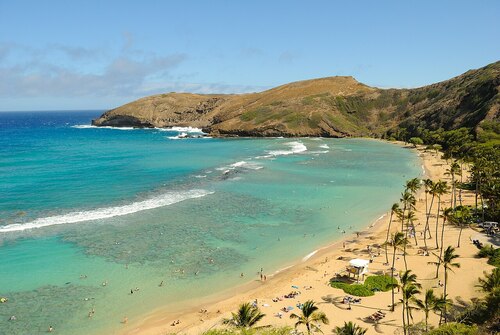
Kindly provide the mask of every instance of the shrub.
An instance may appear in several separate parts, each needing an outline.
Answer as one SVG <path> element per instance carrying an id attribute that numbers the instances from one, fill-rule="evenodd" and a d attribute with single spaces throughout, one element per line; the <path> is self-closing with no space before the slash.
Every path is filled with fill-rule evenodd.
<path id="1" fill-rule="evenodd" d="M 464 324 L 458 323 L 450 323 L 442 325 L 438 328 L 434 329 L 427 333 L 430 335 L 474 335 L 478 334 L 478 330 L 476 326 L 469 326 Z"/>
<path id="2" fill-rule="evenodd" d="M 391 283 L 396 284 L 397 280 L 387 275 L 378 275 L 376 276 L 370 276 L 365 280 L 364 285 L 368 287 L 370 290 L 375 291 L 387 291 L 391 290 Z"/>
<path id="3" fill-rule="evenodd" d="M 478 257 L 484 258 L 487 257 L 489 258 L 488 263 L 489 264 L 498 267 L 500 267 L 500 248 L 495 248 L 492 246 L 483 246 L 478 253 Z"/>
<path id="4" fill-rule="evenodd" d="M 374 292 L 365 285 L 363 284 L 350 284 L 342 282 L 336 281 L 332 281 L 331 284 L 332 287 L 341 289 L 346 293 L 355 296 L 362 296 L 360 297 L 370 296 L 374 295 Z"/>

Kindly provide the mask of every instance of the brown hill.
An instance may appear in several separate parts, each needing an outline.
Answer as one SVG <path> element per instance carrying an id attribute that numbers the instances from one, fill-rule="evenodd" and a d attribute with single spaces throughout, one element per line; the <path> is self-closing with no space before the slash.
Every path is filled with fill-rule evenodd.
<path id="1" fill-rule="evenodd" d="M 476 128 L 485 119 L 497 122 L 499 118 L 500 61 L 479 69 L 470 71 L 449 80 L 416 89 L 381 89 L 367 86 L 350 77 L 331 77 L 295 82 L 257 93 L 234 95 L 207 95 L 183 93 L 167 93 L 143 98 L 106 112 L 99 118 L 93 121 L 93 125 L 104 126 L 166 127 L 177 126 L 201 127 L 213 135 L 220 136 L 318 136 L 333 137 L 356 136 L 381 136 L 391 129 L 402 126 L 406 128 L 451 129 L 466 127 Z"/>

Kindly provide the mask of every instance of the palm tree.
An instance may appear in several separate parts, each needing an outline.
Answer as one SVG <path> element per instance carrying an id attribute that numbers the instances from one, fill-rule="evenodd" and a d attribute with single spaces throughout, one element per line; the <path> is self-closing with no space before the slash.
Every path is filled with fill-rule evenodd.
<path id="1" fill-rule="evenodd" d="M 228 319 L 224 319 L 223 322 L 225 324 L 231 325 L 238 328 L 251 328 L 266 315 L 262 313 L 257 306 L 253 306 L 249 303 L 244 303 L 239 306 L 237 313 L 232 313 L 232 317 Z"/>
<path id="2" fill-rule="evenodd" d="M 404 248 L 405 244 L 407 244 L 408 240 L 407 240 L 402 232 L 396 232 L 391 236 L 391 240 L 388 242 L 392 245 L 393 249 L 393 255 L 391 271 L 391 283 L 394 282 L 394 275 L 395 265 L 396 253 L 398 249 L 400 250 Z M 395 284 L 391 284 L 392 294 L 392 300 L 391 311 L 394 311 L 395 304 L 394 297 L 394 289 L 396 286 Z"/>
<path id="3" fill-rule="evenodd" d="M 455 179 L 455 175 L 461 175 L 461 171 L 460 166 L 457 162 L 458 161 L 453 161 L 450 166 L 446 171 L 445 174 L 449 175 L 451 176 L 451 180 L 452 190 L 451 195 L 450 206 L 454 208 L 456 207 L 456 199 L 455 192 L 456 186 Z"/>
<path id="4" fill-rule="evenodd" d="M 444 242 L 444 231 L 446 222 L 448 219 L 449 221 L 453 214 L 453 209 L 451 208 L 447 208 L 443 211 L 442 218 L 443 218 L 441 234 L 441 245 L 440 249 L 439 258 L 441 258 L 443 254 Z M 439 265 L 437 266 L 436 275 L 435 279 L 436 278 L 438 277 Z"/>
<path id="5" fill-rule="evenodd" d="M 427 245 L 426 241 L 427 231 L 429 234 L 429 238 L 432 238 L 430 231 L 429 222 L 430 214 L 432 210 L 434 199 L 437 194 L 437 188 L 438 190 L 437 183 L 435 183 L 430 179 L 426 179 L 424 182 L 427 189 L 427 193 L 426 194 L 428 193 L 432 195 L 431 202 L 429 207 L 427 210 L 427 198 L 426 201 L 426 223 L 424 229 L 424 242 L 425 248 L 427 251 Z"/>
<path id="6" fill-rule="evenodd" d="M 437 235 L 438 237 L 438 229 L 439 217 L 441 201 L 441 196 L 447 192 L 448 188 L 447 183 L 444 181 L 438 181 L 436 184 L 436 194 L 438 197 L 438 205 L 436 217 L 436 230 L 435 234 L 436 248 L 437 250 L 439 247 L 438 240 Z"/>
<path id="7" fill-rule="evenodd" d="M 485 292 L 490 293 L 499 288 L 500 288 L 500 268 L 496 267 L 498 268 L 493 269 L 492 273 L 490 274 L 484 273 L 485 275 L 485 279 L 479 278 L 479 284 L 478 286 Z"/>
<path id="8" fill-rule="evenodd" d="M 410 305 L 410 303 L 416 300 L 415 296 L 420 293 L 419 287 L 415 284 L 410 284 L 403 287 L 401 291 L 402 293 L 402 297 L 401 301 L 403 305 L 402 312 L 403 316 L 402 321 L 403 319 L 403 326 L 404 334 L 407 334 L 407 329 L 410 324 L 410 318 L 413 322 L 413 318 L 410 310 L 418 308 Z M 406 314 L 406 325 L 405 322 L 405 312 Z"/>
<path id="9" fill-rule="evenodd" d="M 413 194 L 415 194 L 421 186 L 421 182 L 420 179 L 416 178 L 415 178 L 408 180 L 406 183 L 406 190 L 408 190 Z"/>
<path id="10" fill-rule="evenodd" d="M 400 217 L 401 219 L 401 229 L 403 232 L 404 228 L 405 216 L 406 210 L 412 206 L 414 207 L 416 202 L 414 195 L 407 190 L 405 190 L 405 191 L 402 195 L 400 200 L 403 204 L 402 216 Z"/>
<path id="11" fill-rule="evenodd" d="M 416 229 L 414 223 L 414 222 L 418 220 L 413 210 L 409 210 L 408 212 L 407 219 L 407 231 L 410 226 L 413 232 L 415 243 L 415 245 L 418 245 L 416 234 Z"/>
<path id="12" fill-rule="evenodd" d="M 401 211 L 401 210 L 398 203 L 394 203 L 391 208 L 391 211 L 389 223 L 388 227 L 387 232 L 385 243 L 385 249 L 386 263 L 389 263 L 388 256 L 388 248 L 387 248 L 389 237 L 391 226 L 392 221 L 393 217 L 394 214 L 399 215 L 399 214 Z"/>
<path id="13" fill-rule="evenodd" d="M 428 194 L 431 192 L 429 192 L 433 184 L 433 181 L 430 179 L 425 179 L 423 180 L 425 199 L 425 203 L 426 207 L 425 212 L 428 213 Z"/>
<path id="14" fill-rule="evenodd" d="M 442 297 L 438 297 L 434 295 L 433 289 L 429 289 L 425 291 L 425 296 L 423 301 L 419 299 L 415 300 L 416 305 L 422 310 L 424 311 L 425 317 L 425 331 L 428 332 L 428 319 L 430 311 L 435 312 L 441 312 L 444 308 L 445 303 L 446 305 L 446 300 Z"/>
<path id="15" fill-rule="evenodd" d="M 444 286 L 443 295 L 446 300 L 447 297 L 447 290 L 448 270 L 453 272 L 452 268 L 459 268 L 461 263 L 452 263 L 455 259 L 459 258 L 459 255 L 455 254 L 455 249 L 449 245 L 442 256 L 434 255 L 438 258 L 438 262 L 429 262 L 429 264 L 435 265 L 439 268 L 440 264 L 442 264 L 444 269 Z M 445 324 L 447 321 L 446 310 L 446 306 L 445 304 L 441 317 L 442 318 L 444 314 L 444 317 Z M 440 322 L 441 324 L 441 318 Z"/>
<path id="16" fill-rule="evenodd" d="M 336 335 L 364 335 L 367 331 L 367 329 L 361 327 L 351 322 L 352 321 L 346 322 L 344 320 L 344 326 L 340 327 L 337 326 L 334 331 Z"/>
<path id="17" fill-rule="evenodd" d="M 322 332 L 317 324 L 318 323 L 329 324 L 329 321 L 324 312 L 319 312 L 318 307 L 315 306 L 315 302 L 311 300 L 307 300 L 303 305 L 301 309 L 301 315 L 294 314 L 293 312 L 290 316 L 291 319 L 295 318 L 298 320 L 295 324 L 295 329 L 300 325 L 305 325 L 307 329 L 308 334 L 310 334 L 312 330 Z"/>
<path id="18" fill-rule="evenodd" d="M 403 328 L 406 335 L 405 316 L 406 312 L 406 322 L 408 326 L 410 323 L 410 317 L 412 320 L 410 302 L 414 301 L 416 294 L 420 293 L 419 288 L 420 290 L 421 286 L 416 280 L 417 276 L 411 273 L 411 270 L 407 270 L 400 274 L 400 283 L 402 290 L 402 297 L 401 301 L 403 306 L 402 310 L 403 316 Z"/>
<path id="19" fill-rule="evenodd" d="M 462 230 L 466 224 L 467 226 L 470 221 L 471 216 L 469 208 L 465 206 L 459 206 L 454 208 L 456 209 L 451 217 L 451 220 L 454 224 L 458 225 L 460 229 L 457 244 L 457 248 L 461 247 L 460 246 Z"/>

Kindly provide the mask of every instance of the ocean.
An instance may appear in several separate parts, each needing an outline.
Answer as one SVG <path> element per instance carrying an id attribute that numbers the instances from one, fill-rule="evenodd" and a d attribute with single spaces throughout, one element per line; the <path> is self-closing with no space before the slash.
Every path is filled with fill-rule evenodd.
<path id="1" fill-rule="evenodd" d="M 66 112 L 32 112 L 0 113 L 0 297 L 8 297 L 8 302 L 0 304 L 0 334 L 43 334 L 52 325 L 59 334 L 112 334 L 124 327 L 120 322 L 126 315 L 131 323 L 160 307 L 174 311 L 201 298 L 257 279 L 261 267 L 269 277 L 277 271 L 298 262 L 319 248 L 367 226 L 387 211 L 398 199 L 405 181 L 421 174 L 421 163 L 415 152 L 388 143 L 366 139 L 282 138 L 259 139 L 179 138 L 181 132 L 197 134 L 199 130 L 186 128 L 165 129 L 99 128 L 90 126 L 91 119 L 98 117 L 103 111 L 70 111 Z"/>

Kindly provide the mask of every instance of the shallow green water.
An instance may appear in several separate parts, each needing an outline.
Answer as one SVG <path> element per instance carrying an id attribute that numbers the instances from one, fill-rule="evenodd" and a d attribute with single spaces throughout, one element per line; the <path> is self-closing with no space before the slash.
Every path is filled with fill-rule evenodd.
<path id="1" fill-rule="evenodd" d="M 132 323 L 156 307 L 207 295 L 255 279 L 261 267 L 269 275 L 342 236 L 342 229 L 349 233 L 367 225 L 384 213 L 399 196 L 404 181 L 421 173 L 420 160 L 410 151 L 390 144 L 369 140 L 347 139 L 248 139 L 235 140 L 205 139 L 174 140 L 175 133 L 153 130 L 119 130 L 70 127 L 83 121 L 79 119 L 47 126 L 28 127 L 31 138 L 35 133 L 37 141 L 25 138 L 27 130 L 20 127 L 6 139 L 2 153 L 6 158 L 0 165 L 1 184 L 4 196 L 0 208 L 3 220 L 0 227 L 0 295 L 8 297 L 10 302 L 0 305 L 0 328 L 8 334 L 42 334 L 52 324 L 59 334 L 107 334 L 121 328 L 120 320 L 126 315 Z M 94 308 L 95 314 L 90 320 L 87 313 Z M 12 314 L 17 320 L 7 321 Z"/>

